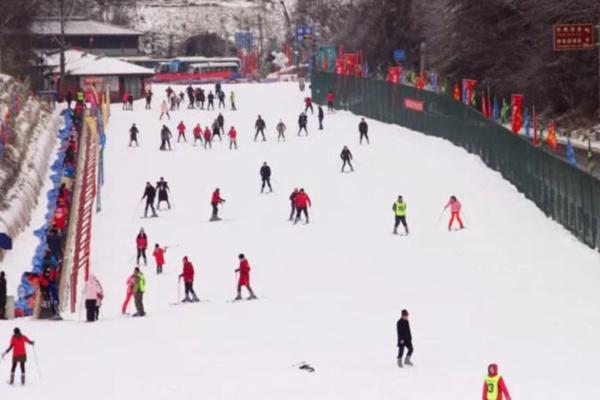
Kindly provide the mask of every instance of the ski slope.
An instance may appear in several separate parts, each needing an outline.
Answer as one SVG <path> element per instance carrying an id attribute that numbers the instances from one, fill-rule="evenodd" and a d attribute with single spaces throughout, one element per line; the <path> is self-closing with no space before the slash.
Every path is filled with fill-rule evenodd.
<path id="1" fill-rule="evenodd" d="M 160 152 L 158 111 L 165 87 L 155 86 L 153 111 L 146 111 L 140 100 L 132 113 L 114 104 L 106 149 L 106 182 L 103 188 L 102 211 L 94 217 L 92 270 L 104 285 L 105 299 L 99 323 L 77 323 L 77 313 L 64 322 L 17 321 L 24 332 L 36 341 L 41 380 L 30 352 L 29 385 L 25 388 L 0 386 L 0 399 L 106 400 L 111 399 L 352 399 L 457 400 L 479 397 L 487 363 L 497 362 L 514 400 L 600 398 L 595 382 L 600 332 L 600 257 L 546 217 L 497 173 L 487 169 L 479 159 L 447 142 L 391 125 L 369 121 L 371 145 L 358 146 L 358 116 L 345 112 L 325 115 L 325 131 L 318 131 L 316 116 L 309 115 L 309 137 L 296 137 L 296 121 L 305 97 L 294 84 L 223 86 L 236 91 L 238 111 L 224 111 L 225 125 L 237 127 L 239 150 L 229 151 L 226 139 L 209 150 L 190 145 L 194 123 L 209 125 L 218 112 L 181 109 L 172 113 L 173 152 Z M 151 244 L 169 245 L 164 274 L 156 277 L 152 258 L 146 269 L 145 319 L 120 316 L 126 281 L 134 266 L 135 234 L 144 226 Z M 173 207 L 155 219 L 143 219 L 140 201 L 146 180 L 155 183 L 161 176 L 170 183 Z M 397 369 L 395 323 L 404 307 L 411 312 L 415 368 Z M 182 256 L 188 256 L 196 267 L 196 290 L 203 303 L 175 306 Z M 260 301 L 229 303 L 235 295 L 237 254 L 245 252 L 252 268 L 251 283 Z M 311 224 L 289 224 L 289 196 L 294 187 L 303 187 L 312 198 Z M 443 206 L 452 193 L 463 202 L 467 230 L 447 232 L 447 213 L 437 222 Z M 410 237 L 394 236 L 392 204 L 400 193 L 406 199 Z M 218 186 L 227 202 L 220 213 L 223 222 L 210 222 L 210 194 Z M 267 160 L 273 171 L 274 193 L 261 195 L 258 169 Z M 340 174 L 339 154 L 344 144 L 354 153 L 356 173 Z M 259 113 L 266 120 L 268 142 L 252 142 L 254 121 Z M 287 142 L 277 144 L 274 126 L 281 117 L 288 124 Z M 134 121 L 140 129 L 140 148 L 128 148 L 129 128 Z M 188 144 L 176 144 L 176 126 L 182 119 L 188 127 Z M 14 322 L 0 322 L 1 341 L 7 341 Z M 317 369 L 312 375 L 292 366 L 304 360 Z M 8 362 L 0 363 L 0 375 L 8 377 Z"/>

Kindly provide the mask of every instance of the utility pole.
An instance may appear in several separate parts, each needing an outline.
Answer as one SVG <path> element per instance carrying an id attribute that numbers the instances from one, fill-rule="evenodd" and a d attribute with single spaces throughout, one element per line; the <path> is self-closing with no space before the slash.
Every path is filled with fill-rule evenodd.
<path id="1" fill-rule="evenodd" d="M 598 25 L 596 26 L 597 30 L 597 41 L 596 45 L 598 48 L 598 117 L 600 117 L 600 18 L 598 21 Z"/>
<path id="2" fill-rule="evenodd" d="M 62 86 L 65 75 L 66 63 L 65 58 L 65 24 L 66 26 L 64 7 L 64 0 L 59 0 L 60 24 L 60 37 L 59 41 L 60 53 L 60 85 Z"/>

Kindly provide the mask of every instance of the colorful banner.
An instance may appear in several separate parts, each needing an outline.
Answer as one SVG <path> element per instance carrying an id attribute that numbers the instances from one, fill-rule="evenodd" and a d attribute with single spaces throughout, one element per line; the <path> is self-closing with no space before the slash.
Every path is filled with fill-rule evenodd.
<path id="1" fill-rule="evenodd" d="M 557 149 L 557 143 L 556 130 L 555 125 L 553 120 L 551 120 L 548 125 L 548 132 L 546 140 L 546 142 L 555 152 Z"/>
<path id="2" fill-rule="evenodd" d="M 464 79 L 462 80 L 463 90 L 463 100 L 464 104 L 468 105 L 472 105 L 473 104 L 474 96 L 474 89 L 476 85 L 477 81 L 472 79 Z"/>
<path id="3" fill-rule="evenodd" d="M 511 97 L 512 121 L 512 132 L 518 135 L 523 125 L 522 107 L 523 103 L 523 95 L 519 94 L 513 94 Z"/>

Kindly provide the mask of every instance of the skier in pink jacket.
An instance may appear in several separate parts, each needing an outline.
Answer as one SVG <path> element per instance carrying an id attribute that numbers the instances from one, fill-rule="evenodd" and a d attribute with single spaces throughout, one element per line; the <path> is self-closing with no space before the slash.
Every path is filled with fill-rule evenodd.
<path id="1" fill-rule="evenodd" d="M 464 227 L 463 223 L 460 217 L 461 205 L 460 201 L 454 196 L 451 196 L 448 202 L 443 209 L 450 207 L 451 215 L 448 226 L 448 230 L 451 230 L 453 223 L 455 219 L 457 220 L 461 229 L 465 228 Z"/>
<path id="2" fill-rule="evenodd" d="M 127 288 L 126 297 L 122 306 L 122 314 L 127 314 L 127 307 L 129 302 L 133 296 L 136 282 L 136 278 L 134 273 L 127 278 L 126 284 Z"/>

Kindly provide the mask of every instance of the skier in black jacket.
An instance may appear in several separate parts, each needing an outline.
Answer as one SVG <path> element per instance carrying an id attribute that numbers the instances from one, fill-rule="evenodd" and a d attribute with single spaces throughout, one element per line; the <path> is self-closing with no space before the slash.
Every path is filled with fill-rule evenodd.
<path id="1" fill-rule="evenodd" d="M 318 109 L 318 116 L 319 126 L 319 130 L 323 130 L 323 126 L 324 112 L 321 106 L 319 104 Z"/>
<path id="2" fill-rule="evenodd" d="M 221 133 L 224 134 L 224 117 L 220 112 L 217 117 L 218 126 L 219 126 Z"/>
<path id="3" fill-rule="evenodd" d="M 362 143 L 363 138 L 365 138 L 367 142 L 368 145 L 369 143 L 368 130 L 368 126 L 364 118 L 362 118 L 358 128 L 359 128 L 360 137 L 359 141 L 361 145 Z"/>
<path id="4" fill-rule="evenodd" d="M 166 149 L 167 144 L 170 152 L 171 149 L 170 139 L 172 136 L 172 134 L 169 128 L 165 125 L 164 124 L 161 130 L 161 143 L 160 150 L 166 150 Z"/>
<path id="5" fill-rule="evenodd" d="M 408 350 L 407 356 L 404 361 L 404 364 L 408 366 L 412 366 L 411 357 L 413 353 L 412 337 L 409 322 L 409 315 L 408 310 L 404 309 L 401 314 L 401 318 L 398 320 L 396 328 L 397 329 L 398 345 L 399 350 L 397 360 L 398 365 L 401 369 L 403 367 L 403 361 L 402 359 L 405 346 Z"/>
<path id="6" fill-rule="evenodd" d="M 256 121 L 255 126 L 256 131 L 254 139 L 254 141 L 256 141 L 260 132 L 261 136 L 262 134 L 263 141 L 266 141 L 266 139 L 264 131 L 266 127 L 266 123 L 265 122 L 261 117 L 260 115 L 259 115 Z"/>
<path id="7" fill-rule="evenodd" d="M 211 90 L 207 97 L 208 101 L 207 110 L 208 110 L 212 108 L 214 111 L 214 99 L 215 97 Z"/>
<path id="8" fill-rule="evenodd" d="M 167 203 L 168 209 L 171 209 L 171 207 L 169 199 L 169 195 L 170 189 L 168 185 L 168 182 L 164 181 L 163 177 L 162 176 L 158 182 L 157 181 L 156 188 L 158 192 L 158 196 L 157 209 L 160 210 L 160 206 L 161 202 L 165 201 Z"/>
<path id="9" fill-rule="evenodd" d="M 298 122 L 299 127 L 298 136 L 300 136 L 301 131 L 304 130 L 306 134 L 306 136 L 308 136 L 307 125 L 307 116 L 304 112 L 299 115 Z"/>
<path id="10" fill-rule="evenodd" d="M 159 215 L 157 215 L 153 204 L 156 194 L 156 189 L 149 183 L 151 182 L 147 182 L 146 185 L 144 193 L 142 197 L 142 199 L 146 198 L 146 204 L 145 208 L 144 217 L 145 219 L 147 217 L 147 213 L 149 208 L 151 209 L 153 214 L 152 217 L 156 217 Z"/>
<path id="11" fill-rule="evenodd" d="M 260 169 L 260 174 L 262 182 L 261 193 L 263 193 L 266 184 L 269 188 L 269 191 L 272 192 L 272 187 L 270 181 L 271 174 L 271 170 L 269 166 L 267 164 L 265 161 Z"/>
<path id="12" fill-rule="evenodd" d="M 341 172 L 345 172 L 345 166 L 348 165 L 353 173 L 354 170 L 351 161 L 353 157 L 350 151 L 347 147 L 348 146 L 344 146 L 343 150 L 341 152 L 340 157 L 343 161 L 343 166 L 342 164 Z"/>
<path id="13" fill-rule="evenodd" d="M 137 128 L 135 123 L 133 123 L 129 131 L 130 133 L 130 139 L 129 146 L 132 146 L 132 143 L 135 142 L 137 148 L 139 145 L 137 137 L 137 136 L 139 132 L 138 128 Z"/>
<path id="14" fill-rule="evenodd" d="M 291 221 L 293 220 L 296 213 L 295 200 L 296 196 L 298 193 L 299 192 L 297 188 L 294 189 L 294 190 L 289 197 L 289 198 L 291 205 L 291 211 L 289 219 Z"/>

